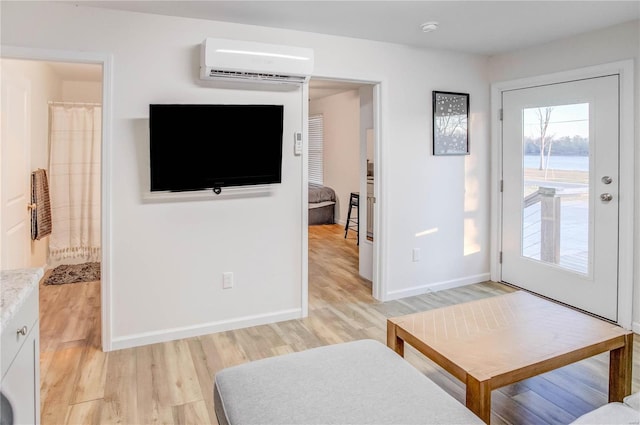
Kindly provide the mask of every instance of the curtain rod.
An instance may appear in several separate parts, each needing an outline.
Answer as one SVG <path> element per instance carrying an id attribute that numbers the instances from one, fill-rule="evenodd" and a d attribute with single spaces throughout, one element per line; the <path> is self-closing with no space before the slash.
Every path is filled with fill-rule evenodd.
<path id="1" fill-rule="evenodd" d="M 102 106 L 102 104 L 100 103 L 90 103 L 74 102 L 54 101 L 48 101 L 48 104 L 53 105 L 67 105 L 88 106 Z"/>

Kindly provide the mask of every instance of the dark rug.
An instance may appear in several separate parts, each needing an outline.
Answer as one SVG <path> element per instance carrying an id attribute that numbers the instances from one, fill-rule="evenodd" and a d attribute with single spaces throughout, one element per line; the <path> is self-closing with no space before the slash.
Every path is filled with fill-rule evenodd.
<path id="1" fill-rule="evenodd" d="M 57 285 L 73 283 L 100 281 L 100 262 L 91 262 L 76 265 L 61 265 L 55 268 L 43 284 L 48 285 Z"/>

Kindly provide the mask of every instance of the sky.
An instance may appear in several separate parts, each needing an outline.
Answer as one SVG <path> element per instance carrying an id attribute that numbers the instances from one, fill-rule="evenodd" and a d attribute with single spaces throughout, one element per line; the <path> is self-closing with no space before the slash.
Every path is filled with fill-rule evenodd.
<path id="1" fill-rule="evenodd" d="M 576 135 L 587 138 L 589 134 L 589 103 L 553 106 L 550 123 L 547 132 L 548 137 L 553 135 L 557 138 L 561 138 L 567 136 L 572 137 Z M 540 127 L 538 115 L 536 112 L 538 108 L 529 108 L 523 110 L 523 131 L 525 137 L 540 138 Z M 544 106 L 543 111 L 544 116 Z"/>

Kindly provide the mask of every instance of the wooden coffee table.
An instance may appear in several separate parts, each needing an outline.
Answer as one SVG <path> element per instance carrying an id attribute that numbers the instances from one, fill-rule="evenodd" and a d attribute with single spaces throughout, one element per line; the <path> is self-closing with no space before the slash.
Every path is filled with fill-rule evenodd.
<path id="1" fill-rule="evenodd" d="M 633 333 L 618 326 L 522 291 L 414 314 L 387 319 L 387 345 L 403 357 L 405 341 L 466 384 L 466 406 L 488 424 L 490 420 L 492 390 L 535 376 L 606 351 L 610 351 L 609 392 L 609 401 L 620 401 L 631 392 L 632 345 Z"/>

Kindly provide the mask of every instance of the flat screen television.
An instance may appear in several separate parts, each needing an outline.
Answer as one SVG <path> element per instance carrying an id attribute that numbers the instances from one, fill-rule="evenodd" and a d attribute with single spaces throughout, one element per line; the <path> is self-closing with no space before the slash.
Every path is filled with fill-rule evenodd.
<path id="1" fill-rule="evenodd" d="M 149 113 L 150 139 L 150 191 L 188 191 L 212 189 L 218 194 L 222 187 L 281 183 L 283 105 L 213 105 L 191 104 L 151 104 Z"/>

